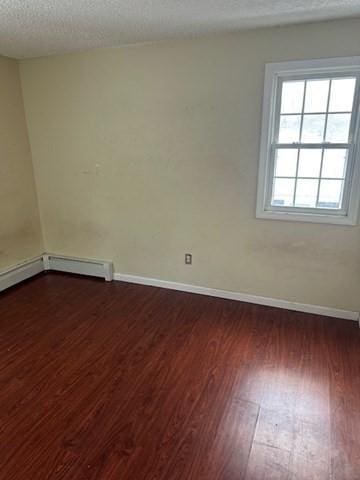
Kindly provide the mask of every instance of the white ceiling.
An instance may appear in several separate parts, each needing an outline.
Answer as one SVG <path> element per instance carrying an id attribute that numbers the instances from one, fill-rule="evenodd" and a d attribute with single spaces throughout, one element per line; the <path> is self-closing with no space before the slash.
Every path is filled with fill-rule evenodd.
<path id="1" fill-rule="evenodd" d="M 0 0 L 0 54 L 17 58 L 31 57 L 101 47 L 165 39 L 239 30 L 245 28 L 293 23 L 353 16 L 360 16 L 360 0 Z"/>

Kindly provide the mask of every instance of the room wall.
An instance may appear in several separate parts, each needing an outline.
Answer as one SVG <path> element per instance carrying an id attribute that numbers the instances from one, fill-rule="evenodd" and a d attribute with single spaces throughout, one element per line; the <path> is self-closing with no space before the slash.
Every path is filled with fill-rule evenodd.
<path id="1" fill-rule="evenodd" d="M 115 271 L 307 303 L 354 310 L 360 309 L 360 227 L 259 220 L 255 218 L 256 192 L 264 69 L 266 62 L 360 54 L 360 20 L 348 20 L 248 31 L 230 35 L 101 50 L 22 61 L 20 67 L 43 225 L 46 251 L 114 260 Z M 193 266 L 184 266 L 184 252 L 193 253 Z"/>
<path id="2" fill-rule="evenodd" d="M 43 249 L 38 207 L 27 130 L 25 120 L 18 65 L 16 61 L 0 56 L 0 208 L 0 270 L 42 253 Z"/>

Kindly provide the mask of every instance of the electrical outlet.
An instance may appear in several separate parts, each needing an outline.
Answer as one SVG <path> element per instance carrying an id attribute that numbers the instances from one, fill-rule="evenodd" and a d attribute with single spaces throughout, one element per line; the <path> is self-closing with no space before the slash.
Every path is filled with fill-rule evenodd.
<path id="1" fill-rule="evenodd" d="M 191 265 L 192 263 L 192 254 L 188 253 L 186 253 L 185 256 L 185 264 L 187 265 Z"/>

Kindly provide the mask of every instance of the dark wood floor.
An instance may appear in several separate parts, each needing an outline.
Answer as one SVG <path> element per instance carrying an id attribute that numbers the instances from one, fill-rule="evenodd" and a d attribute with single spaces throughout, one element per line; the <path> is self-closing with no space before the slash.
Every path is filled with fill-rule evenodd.
<path id="1" fill-rule="evenodd" d="M 6 480 L 129 480 L 263 480 L 303 479 L 360 480 L 360 338 L 357 323 L 154 288 L 115 282 L 108 285 L 98 280 L 47 273 L 0 295 L 0 478 Z"/>

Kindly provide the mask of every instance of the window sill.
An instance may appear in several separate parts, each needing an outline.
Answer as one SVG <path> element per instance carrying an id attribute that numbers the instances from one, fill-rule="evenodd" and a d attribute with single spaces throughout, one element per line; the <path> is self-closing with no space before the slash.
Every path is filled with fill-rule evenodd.
<path id="1" fill-rule="evenodd" d="M 286 212 L 266 210 L 256 211 L 256 218 L 260 219 L 275 220 L 295 222 L 302 222 L 328 224 L 354 226 L 358 224 L 356 218 L 352 218 L 347 215 L 320 214 L 316 214 L 312 213 L 310 214 L 294 212 Z"/>

